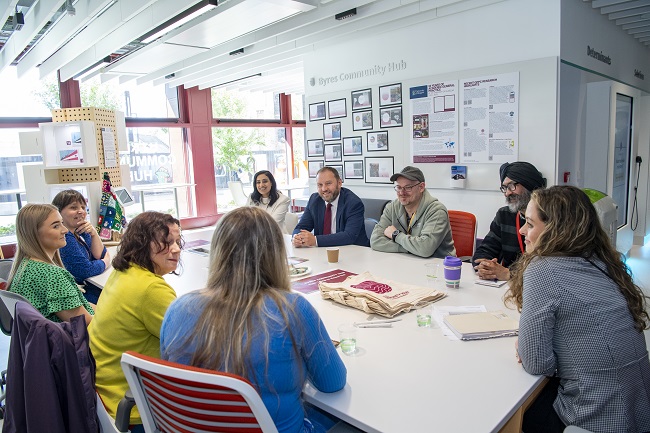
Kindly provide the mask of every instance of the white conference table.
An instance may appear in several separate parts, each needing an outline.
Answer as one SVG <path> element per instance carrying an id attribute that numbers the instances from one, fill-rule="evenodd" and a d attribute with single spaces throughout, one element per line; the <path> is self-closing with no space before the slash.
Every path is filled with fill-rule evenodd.
<path id="1" fill-rule="evenodd" d="M 438 328 L 418 328 L 414 311 L 398 316 L 404 319 L 393 324 L 392 328 L 357 328 L 359 354 L 352 356 L 340 354 L 348 370 L 346 387 L 338 393 L 321 393 L 308 384 L 303 393 L 305 400 L 367 432 L 399 433 L 422 431 L 457 432 L 481 432 L 520 431 L 520 407 L 537 389 L 545 378 L 527 374 L 515 358 L 515 337 L 466 342 L 448 340 Z M 364 247 L 346 246 L 340 248 L 339 263 L 328 264 L 325 248 L 292 248 L 289 235 L 284 235 L 289 255 L 308 259 L 302 266 L 310 266 L 313 274 L 334 269 L 342 269 L 357 273 L 368 271 L 377 276 L 426 287 L 425 264 L 432 261 L 406 254 L 380 253 Z M 502 310 L 512 317 L 518 317 L 518 312 L 504 308 L 502 300 L 506 287 L 496 288 L 473 284 L 476 278 L 470 264 L 463 265 L 460 289 L 448 289 L 448 296 L 435 304 L 448 306 L 485 305 L 488 310 Z M 337 328 L 341 324 L 382 318 L 323 299 L 317 291 L 306 296 L 318 311 L 331 337 L 338 340 Z M 164 278 L 180 295 L 203 287 L 207 278 L 208 258 L 184 250 L 182 254 L 183 270 L 180 276 L 168 275 Z M 211 239 L 211 230 L 184 234 L 186 240 Z M 109 271 L 90 280 L 102 287 Z"/>

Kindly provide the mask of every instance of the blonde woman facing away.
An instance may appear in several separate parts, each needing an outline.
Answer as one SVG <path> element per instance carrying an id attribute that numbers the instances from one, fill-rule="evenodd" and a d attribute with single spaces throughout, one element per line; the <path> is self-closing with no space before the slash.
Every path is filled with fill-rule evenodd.
<path id="1" fill-rule="evenodd" d="M 249 197 L 247 204 L 249 206 L 255 206 L 268 212 L 284 231 L 285 222 L 285 218 L 290 202 L 289 198 L 277 190 L 277 185 L 273 175 L 266 170 L 256 172 L 253 180 L 254 190 Z"/>
<path id="2" fill-rule="evenodd" d="M 57 322 L 66 321 L 75 316 L 84 315 L 87 324 L 91 322 L 94 311 L 76 284 L 74 278 L 63 266 L 58 249 L 66 245 L 66 234 L 68 230 L 63 224 L 62 218 L 56 207 L 48 204 L 27 204 L 17 213 L 16 222 L 17 250 L 8 283 L 9 291 L 23 295 L 42 314 L 48 319 Z"/>
<path id="3" fill-rule="evenodd" d="M 523 429 L 526 433 L 563 431 L 566 425 L 574 425 L 592 432 L 650 432 L 650 363 L 643 332 L 650 324 L 645 297 L 639 287 L 635 285 L 625 265 L 602 228 L 595 210 L 586 194 L 578 188 L 567 186 L 555 186 L 545 190 L 539 189 L 534 191 L 525 212 L 526 223 L 520 230 L 525 237 L 526 251 L 514 267 L 506 300 L 515 304 L 521 312 L 518 345 L 518 356 L 525 370 L 531 374 L 548 376 L 552 379 L 524 415 Z"/>
<path id="4" fill-rule="evenodd" d="M 162 276 L 175 271 L 179 263 L 182 241 L 179 220 L 168 214 L 148 211 L 140 214 L 133 219 L 128 226 L 112 264 L 114 269 L 103 288 L 98 304 L 98 313 L 89 329 L 91 350 L 96 361 L 96 388 L 110 414 L 114 417 L 120 400 L 129 388 L 121 368 L 120 361 L 123 352 L 131 350 L 152 357 L 160 358 L 160 329 L 163 317 L 169 305 L 177 296 Z M 131 423 L 137 425 L 130 432 L 143 432 L 139 414 L 136 407 L 131 413 Z"/>
<path id="5" fill-rule="evenodd" d="M 269 214 L 255 207 L 241 207 L 226 214 L 219 222 L 212 238 L 207 288 L 183 296 L 171 305 L 164 319 L 161 334 L 161 355 L 163 359 L 198 367 L 233 373 L 247 378 L 257 388 L 280 433 L 319 431 L 334 422 L 311 406 L 307 407 L 300 398 L 306 379 L 322 392 L 334 392 L 344 388 L 346 381 L 346 369 L 316 311 L 304 297 L 290 291 L 289 273 L 283 237 L 280 228 Z"/>

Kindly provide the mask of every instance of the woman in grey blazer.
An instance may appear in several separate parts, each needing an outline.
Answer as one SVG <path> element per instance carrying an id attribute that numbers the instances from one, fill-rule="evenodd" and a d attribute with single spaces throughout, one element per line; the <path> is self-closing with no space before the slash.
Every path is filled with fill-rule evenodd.
<path id="1" fill-rule="evenodd" d="M 272 173 L 266 170 L 262 170 L 255 173 L 253 181 L 254 190 L 248 198 L 247 205 L 258 207 L 269 213 L 280 226 L 282 231 L 286 233 L 285 226 L 285 217 L 288 210 L 290 199 L 277 190 L 276 182 Z"/>
<path id="2" fill-rule="evenodd" d="M 602 228 L 594 208 L 584 191 L 570 186 L 555 186 L 548 189 L 534 191 L 526 211 L 526 223 L 520 232 L 526 237 L 526 252 L 515 265 L 505 300 L 517 306 L 521 313 L 518 343 L 518 357 L 527 373 L 550 376 L 549 383 L 525 414 L 523 429 L 526 433 L 562 431 L 566 425 L 574 425 L 595 432 L 650 432 L 650 362 L 643 331 L 650 327 L 646 297 L 632 279 L 625 264 Z"/>

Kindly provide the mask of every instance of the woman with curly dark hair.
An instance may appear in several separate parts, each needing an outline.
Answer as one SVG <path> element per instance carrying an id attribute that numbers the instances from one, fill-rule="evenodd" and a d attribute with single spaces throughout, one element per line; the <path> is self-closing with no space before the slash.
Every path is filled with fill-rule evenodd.
<path id="1" fill-rule="evenodd" d="M 625 264 L 607 236 L 587 195 L 579 188 L 568 186 L 556 186 L 543 190 L 534 190 L 526 211 L 526 223 L 520 230 L 526 238 L 526 251 L 512 269 L 510 287 L 505 299 L 516 306 L 521 313 L 517 355 L 528 373 L 551 377 L 549 383 L 525 414 L 523 428 L 526 433 L 562 431 L 566 425 L 574 425 L 595 432 L 650 432 L 650 362 L 643 333 L 650 325 L 645 295 L 632 279 Z"/>
<path id="2" fill-rule="evenodd" d="M 114 269 L 103 289 L 97 308 L 101 313 L 95 317 L 89 330 L 91 350 L 96 361 L 96 387 L 108 412 L 114 417 L 120 400 L 129 388 L 122 371 L 120 363 L 122 353 L 129 350 L 154 357 L 160 357 L 160 329 L 165 312 L 177 295 L 162 276 L 175 271 L 179 263 L 182 241 L 179 221 L 171 215 L 158 212 L 143 212 L 132 220 L 123 236 L 117 253 L 112 263 Z M 141 420 L 136 407 L 131 413 L 131 424 L 137 425 L 131 432 L 141 431 Z"/>

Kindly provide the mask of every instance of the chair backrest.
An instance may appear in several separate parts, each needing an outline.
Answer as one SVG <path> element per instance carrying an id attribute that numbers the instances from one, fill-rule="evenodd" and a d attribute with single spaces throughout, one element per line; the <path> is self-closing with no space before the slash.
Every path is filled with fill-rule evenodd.
<path id="1" fill-rule="evenodd" d="M 462 211 L 450 210 L 448 212 L 452 234 L 457 256 L 463 260 L 471 259 L 474 253 L 476 240 L 477 224 L 476 217 L 474 214 Z"/>
<path id="2" fill-rule="evenodd" d="M 0 279 L 7 281 L 13 264 L 13 259 L 0 259 Z"/>
<path id="3" fill-rule="evenodd" d="M 121 365 L 141 416 L 145 431 L 149 432 L 166 431 L 191 431 L 196 433 L 217 431 L 277 433 L 277 429 L 258 393 L 246 379 L 235 375 L 197 368 L 160 360 L 132 352 L 127 352 L 122 355 Z"/>
<path id="4" fill-rule="evenodd" d="M 246 205 L 248 198 L 244 192 L 243 185 L 241 181 L 229 181 L 228 186 L 232 195 L 233 199 L 237 206 L 242 206 Z"/>
<path id="5" fill-rule="evenodd" d="M 391 200 L 377 199 L 361 198 L 364 205 L 364 218 L 370 218 L 379 221 L 385 207 Z"/>
<path id="6" fill-rule="evenodd" d="M 370 239 L 372 233 L 378 221 L 372 218 L 365 218 L 364 221 L 365 228 L 368 239 Z"/>
<path id="7" fill-rule="evenodd" d="M 22 295 L 4 290 L 0 291 L 0 330 L 6 335 L 11 335 L 11 331 L 15 312 L 15 304 L 19 301 L 23 301 L 29 304 L 29 300 L 23 297 Z"/>
<path id="8" fill-rule="evenodd" d="M 285 216 L 285 227 L 286 233 L 291 234 L 297 225 L 301 216 L 301 214 L 300 214 L 288 212 Z"/>

